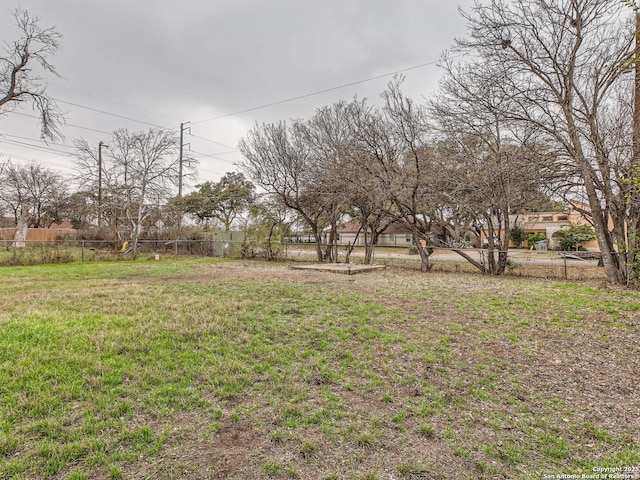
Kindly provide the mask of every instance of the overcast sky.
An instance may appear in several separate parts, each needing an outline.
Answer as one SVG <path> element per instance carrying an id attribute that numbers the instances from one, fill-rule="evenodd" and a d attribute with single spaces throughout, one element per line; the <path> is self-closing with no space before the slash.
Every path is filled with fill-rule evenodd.
<path id="1" fill-rule="evenodd" d="M 0 1 L 0 41 L 9 42 L 19 36 L 11 12 L 18 6 L 40 17 L 42 27 L 54 26 L 63 35 L 61 47 L 53 59 L 61 78 L 48 77 L 48 92 L 58 103 L 67 118 L 63 143 L 45 145 L 40 141 L 37 119 L 13 112 L 0 118 L 0 154 L 23 164 L 33 160 L 65 173 L 73 166 L 73 138 L 83 138 L 96 146 L 100 140 L 108 141 L 112 130 L 123 127 L 141 132 L 153 125 L 178 130 L 181 122 L 191 122 L 191 134 L 184 136 L 199 164 L 198 182 L 219 179 L 224 173 L 235 169 L 242 156 L 235 150 L 239 139 L 257 122 L 272 122 L 294 118 L 310 118 L 316 108 L 356 96 L 377 103 L 393 72 L 405 70 L 405 92 L 418 101 L 434 92 L 441 74 L 435 63 L 456 37 L 464 36 L 465 26 L 457 6 L 469 11 L 473 0 L 191 0 L 187 2 L 160 0 L 6 0 Z M 15 112 L 32 115 L 30 106 Z M 256 108 L 278 102 L 275 106 Z"/>

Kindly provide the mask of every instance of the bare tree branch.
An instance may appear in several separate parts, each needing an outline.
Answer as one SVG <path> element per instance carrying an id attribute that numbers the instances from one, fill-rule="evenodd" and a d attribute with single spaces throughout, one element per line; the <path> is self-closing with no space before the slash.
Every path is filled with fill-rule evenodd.
<path id="1" fill-rule="evenodd" d="M 40 119 L 41 136 L 43 140 L 53 140 L 62 138 L 60 127 L 64 120 L 62 113 L 56 104 L 47 94 L 43 78 L 36 73 L 34 67 L 39 67 L 43 72 L 59 76 L 50 59 L 59 48 L 61 35 L 53 27 L 47 28 L 41 28 L 39 17 L 30 15 L 26 10 L 16 9 L 14 13 L 16 24 L 20 32 L 20 37 L 11 43 L 4 41 L 4 55 L 0 56 L 0 116 L 12 111 L 23 102 L 29 102 L 34 110 L 38 112 Z"/>

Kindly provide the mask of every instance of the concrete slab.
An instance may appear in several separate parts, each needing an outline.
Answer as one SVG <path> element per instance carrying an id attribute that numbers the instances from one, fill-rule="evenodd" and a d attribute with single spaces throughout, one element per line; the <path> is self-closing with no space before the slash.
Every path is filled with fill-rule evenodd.
<path id="1" fill-rule="evenodd" d="M 337 273 L 349 274 L 349 275 L 358 273 L 387 268 L 383 265 L 348 264 L 342 263 L 335 263 L 331 264 L 290 265 L 290 268 L 295 269 L 306 270 L 327 271 Z"/>

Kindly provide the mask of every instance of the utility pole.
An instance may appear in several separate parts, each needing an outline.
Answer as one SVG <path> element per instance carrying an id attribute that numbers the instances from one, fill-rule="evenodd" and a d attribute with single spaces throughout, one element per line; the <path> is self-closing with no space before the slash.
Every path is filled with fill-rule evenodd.
<path id="1" fill-rule="evenodd" d="M 100 229 L 102 226 L 102 162 L 103 164 L 102 157 L 102 147 L 108 147 L 104 142 L 100 141 L 98 145 L 98 228 Z"/>
<path id="2" fill-rule="evenodd" d="M 180 137 L 179 160 L 178 197 L 182 197 L 183 177 L 183 152 L 185 144 L 184 143 L 184 133 L 187 129 L 189 134 L 191 134 L 190 127 L 184 127 L 191 122 L 185 122 L 180 124 Z"/>

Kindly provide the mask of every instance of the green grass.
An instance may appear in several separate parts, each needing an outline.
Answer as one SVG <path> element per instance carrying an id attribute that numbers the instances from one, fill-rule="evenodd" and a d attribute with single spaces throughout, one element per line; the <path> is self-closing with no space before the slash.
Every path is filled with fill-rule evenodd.
<path id="1" fill-rule="evenodd" d="M 637 378 L 639 294 L 580 285 L 403 272 L 366 274 L 353 281 L 342 276 L 325 276 L 321 285 L 287 273 L 283 266 L 244 265 L 241 269 L 279 269 L 284 275 L 259 274 L 238 280 L 220 261 L 187 259 L 153 262 L 81 263 L 4 268 L 0 292 L 0 479 L 63 478 L 390 478 L 539 478 L 544 473 L 590 472 L 597 466 L 627 466 L 640 463 L 637 417 L 623 412 L 636 406 L 631 378 Z M 598 415 L 607 404 L 608 377 L 617 382 L 617 409 Z M 584 383 L 590 365 L 602 375 Z M 617 355 L 615 347 L 625 340 L 625 355 Z"/>

